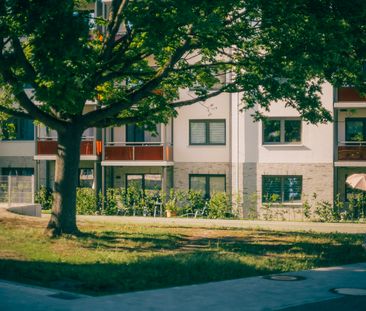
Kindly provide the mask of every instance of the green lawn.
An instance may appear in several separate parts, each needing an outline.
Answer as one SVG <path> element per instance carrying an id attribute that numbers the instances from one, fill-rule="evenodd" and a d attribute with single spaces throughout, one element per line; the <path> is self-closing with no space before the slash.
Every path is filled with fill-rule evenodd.
<path id="1" fill-rule="evenodd" d="M 122 225 L 81 222 L 79 226 L 86 234 L 82 237 L 65 237 L 58 239 L 49 239 L 42 234 L 47 220 L 22 217 L 0 218 L 0 278 L 95 295 L 157 288 L 229 279 L 319 267 L 366 261 L 366 254 L 361 247 L 362 235 L 340 234 L 325 234 L 298 232 L 279 232 L 260 230 L 173 227 L 144 225 Z"/>

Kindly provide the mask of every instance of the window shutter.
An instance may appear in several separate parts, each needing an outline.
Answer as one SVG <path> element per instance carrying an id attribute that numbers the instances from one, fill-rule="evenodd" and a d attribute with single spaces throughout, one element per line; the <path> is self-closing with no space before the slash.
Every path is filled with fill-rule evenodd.
<path id="1" fill-rule="evenodd" d="M 191 122 L 190 125 L 190 143 L 193 144 L 205 144 L 206 142 L 206 124 L 203 122 Z"/>
<path id="2" fill-rule="evenodd" d="M 209 123 L 209 142 L 212 144 L 225 144 L 225 122 L 219 121 L 221 122 L 216 122 L 214 121 Z"/>

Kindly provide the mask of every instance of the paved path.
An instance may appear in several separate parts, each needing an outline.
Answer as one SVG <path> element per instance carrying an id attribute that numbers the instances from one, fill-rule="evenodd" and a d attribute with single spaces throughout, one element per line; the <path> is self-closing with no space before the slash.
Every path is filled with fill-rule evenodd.
<path id="1" fill-rule="evenodd" d="M 257 228 L 273 230 L 288 231 L 306 231 L 311 230 L 317 232 L 330 232 L 353 233 L 366 233 L 366 224 L 342 223 L 331 223 L 309 222 L 297 222 L 275 221 L 242 220 L 229 220 L 207 219 L 181 218 L 173 218 L 133 217 L 111 216 L 78 216 L 78 219 L 96 222 L 101 222 L 120 223 L 124 224 L 128 223 L 139 224 L 152 224 L 176 226 L 216 227 L 243 228 Z"/>
<path id="2" fill-rule="evenodd" d="M 77 298 L 72 300 L 58 298 L 50 296 L 61 292 L 55 290 L 43 289 L 6 282 L 0 282 L 0 310 L 9 311 L 32 311 L 36 310 L 59 311 L 69 310 L 82 311 L 102 310 L 107 311 L 125 310 L 132 311 L 195 311 L 201 310 L 218 311 L 257 310 L 280 310 L 285 309 L 293 311 L 313 310 L 352 311 L 366 310 L 366 296 L 358 297 L 340 295 L 330 292 L 330 289 L 342 287 L 366 288 L 366 263 L 304 271 L 288 274 L 301 276 L 306 278 L 300 281 L 276 281 L 255 277 L 196 285 L 187 286 L 98 297 L 78 296 L 65 298 Z"/>

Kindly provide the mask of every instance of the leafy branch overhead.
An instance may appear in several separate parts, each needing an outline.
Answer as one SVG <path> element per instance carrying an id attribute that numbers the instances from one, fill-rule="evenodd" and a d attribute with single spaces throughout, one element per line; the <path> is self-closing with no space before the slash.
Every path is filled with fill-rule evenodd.
<path id="1" fill-rule="evenodd" d="M 82 130 L 92 126 L 101 127 L 137 122 L 152 123 L 165 122 L 176 113 L 174 108 L 206 100 L 225 92 L 242 92 L 243 108 L 255 108 L 257 117 L 261 117 L 260 111 L 268 109 L 272 103 L 280 100 L 297 109 L 304 118 L 311 122 L 323 122 L 331 119 L 331 114 L 321 106 L 319 99 L 320 85 L 326 79 L 337 85 L 348 83 L 357 84 L 363 91 L 365 75 L 361 69 L 365 59 L 365 28 L 366 3 L 360 0 L 351 5 L 340 0 L 329 1 L 319 0 L 270 1 L 258 0 L 115 0 L 99 15 L 91 17 L 90 9 L 95 7 L 89 1 L 53 0 L 35 0 L 29 1 L 13 0 L 0 3 L 0 85 L 2 89 L 0 113 L 35 119 L 60 132 L 75 124 Z M 98 109 L 83 114 L 87 101 L 98 101 Z M 178 97 L 181 89 L 190 89 L 190 97 L 186 99 Z M 224 72 L 227 77 L 226 84 L 218 84 Z M 96 7 L 103 7 L 100 1 Z"/>

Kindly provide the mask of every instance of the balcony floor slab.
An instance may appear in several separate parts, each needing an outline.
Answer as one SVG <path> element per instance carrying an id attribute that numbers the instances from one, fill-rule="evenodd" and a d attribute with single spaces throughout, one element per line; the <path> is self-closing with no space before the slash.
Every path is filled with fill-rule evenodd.
<path id="1" fill-rule="evenodd" d="M 366 161 L 336 161 L 335 163 L 334 161 L 334 166 L 337 167 L 366 167 Z"/>
<path id="2" fill-rule="evenodd" d="M 130 161 L 123 161 L 111 160 L 109 161 L 102 161 L 101 165 L 104 166 L 146 166 L 174 166 L 174 162 L 170 161 L 156 161 L 152 160 L 148 161 L 136 161 L 138 160 Z"/>
<path id="3" fill-rule="evenodd" d="M 56 159 L 56 155 L 36 155 L 32 158 L 34 158 L 34 160 L 48 160 L 55 161 Z M 94 161 L 98 160 L 98 156 L 94 155 L 81 155 L 80 160 L 83 161 Z"/>

